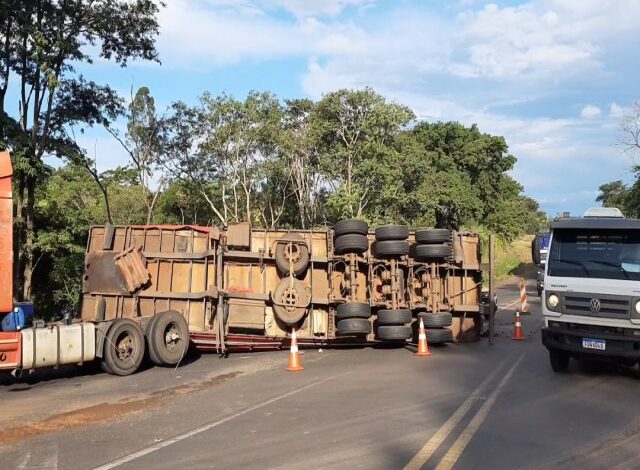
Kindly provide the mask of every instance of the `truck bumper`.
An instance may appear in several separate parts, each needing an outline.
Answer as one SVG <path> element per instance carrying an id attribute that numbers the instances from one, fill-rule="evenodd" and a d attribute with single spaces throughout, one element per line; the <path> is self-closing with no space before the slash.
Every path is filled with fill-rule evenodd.
<path id="1" fill-rule="evenodd" d="M 635 359 L 640 359 L 640 337 L 636 336 L 632 336 L 620 333 L 606 333 L 586 330 L 557 328 L 546 327 L 542 329 L 542 343 L 549 349 L 553 349 L 565 351 L 574 356 L 588 355 L 590 356 L 613 357 Z M 582 339 L 593 339 L 604 340 L 606 344 L 606 350 L 589 349 L 582 346 Z"/>

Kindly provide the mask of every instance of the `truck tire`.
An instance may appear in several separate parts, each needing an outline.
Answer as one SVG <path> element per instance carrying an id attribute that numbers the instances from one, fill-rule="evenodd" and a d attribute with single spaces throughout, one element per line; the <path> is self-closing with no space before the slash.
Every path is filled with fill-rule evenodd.
<path id="1" fill-rule="evenodd" d="M 438 229 L 432 228 L 430 229 L 424 229 L 416 230 L 415 235 L 415 242 L 422 244 L 434 244 L 447 243 L 451 242 L 451 234 L 450 230 L 446 229 Z"/>
<path id="2" fill-rule="evenodd" d="M 163 365 L 157 354 L 154 348 L 154 344 L 150 341 L 151 333 L 153 326 L 159 315 L 155 315 L 150 318 L 145 327 L 144 333 L 146 340 L 147 352 L 152 363 L 156 365 Z"/>
<path id="3" fill-rule="evenodd" d="M 375 236 L 376 240 L 382 241 L 397 240 L 406 240 L 409 235 L 409 230 L 407 226 L 403 225 L 386 225 L 375 228 Z"/>
<path id="4" fill-rule="evenodd" d="M 570 355 L 564 351 L 556 349 L 549 349 L 549 354 L 551 367 L 554 372 L 559 373 L 563 373 L 567 372 L 570 360 Z"/>
<path id="5" fill-rule="evenodd" d="M 367 236 L 359 234 L 345 234 L 336 238 L 334 244 L 334 250 L 336 254 L 353 253 L 361 254 L 367 251 L 369 244 Z"/>
<path id="6" fill-rule="evenodd" d="M 438 244 L 428 245 L 417 245 L 415 248 L 415 258 L 420 261 L 442 259 L 448 259 L 452 257 L 452 249 L 449 245 L 443 244 Z"/>
<path id="7" fill-rule="evenodd" d="M 447 312 L 440 312 L 434 313 L 426 312 L 422 312 L 418 314 L 418 318 L 422 318 L 425 328 L 443 328 L 451 326 L 452 322 L 452 317 L 451 313 Z"/>
<path id="8" fill-rule="evenodd" d="M 376 257 L 391 257 L 407 255 L 409 254 L 409 246 L 408 242 L 404 241 L 392 240 L 387 241 L 376 241 L 373 247 Z"/>
<path id="9" fill-rule="evenodd" d="M 451 330 L 446 328 L 438 328 L 434 329 L 426 329 L 425 331 L 428 344 L 441 344 L 449 342 L 453 342 L 453 334 Z"/>
<path id="10" fill-rule="evenodd" d="M 378 339 L 385 341 L 395 341 L 404 340 L 408 339 L 412 337 L 412 330 L 410 326 L 379 326 L 377 329 L 377 335 Z"/>
<path id="11" fill-rule="evenodd" d="M 275 261 L 279 272 L 284 275 L 290 275 L 290 262 L 292 262 L 293 273 L 297 277 L 301 276 L 307 268 L 310 260 L 309 250 L 306 244 L 300 235 L 295 234 L 287 234 L 277 243 L 275 251 Z M 289 241 L 294 243 L 287 243 Z"/>
<path id="12" fill-rule="evenodd" d="M 311 299 L 309 291 L 301 281 L 294 279 L 291 286 L 291 278 L 284 278 L 279 281 L 272 294 L 274 314 L 283 322 L 288 325 L 292 325 L 297 323 L 303 318 L 307 311 L 307 307 Z"/>
<path id="13" fill-rule="evenodd" d="M 187 321 L 179 312 L 171 310 L 156 315 L 147 331 L 147 336 L 149 352 L 149 356 L 156 365 L 163 366 L 174 366 L 179 363 L 186 353 L 189 345 L 189 333 Z"/>
<path id="14" fill-rule="evenodd" d="M 339 320 L 350 318 L 359 318 L 366 319 L 370 318 L 371 314 L 371 308 L 369 304 L 363 303 L 351 302 L 339 304 L 336 310 L 336 318 Z"/>
<path id="15" fill-rule="evenodd" d="M 333 228 L 335 238 L 339 237 L 343 235 L 352 234 L 357 234 L 366 236 L 368 233 L 368 225 L 365 221 L 354 219 L 345 219 L 339 221 L 335 224 Z"/>
<path id="16" fill-rule="evenodd" d="M 114 375 L 123 376 L 130 375 L 137 371 L 143 359 L 145 351 L 145 343 L 144 336 L 140 327 L 136 322 L 130 319 L 116 319 L 111 325 L 106 334 L 101 364 L 102 369 L 106 372 Z"/>
<path id="17" fill-rule="evenodd" d="M 405 323 L 409 323 L 412 319 L 412 315 L 411 310 L 407 309 L 400 309 L 394 310 L 386 309 L 382 309 L 377 311 L 377 324 L 382 326 L 383 325 L 404 325 Z"/>
<path id="18" fill-rule="evenodd" d="M 359 335 L 368 335 L 371 331 L 371 324 L 368 319 L 358 318 L 349 318 L 338 321 L 336 327 L 338 336 Z"/>

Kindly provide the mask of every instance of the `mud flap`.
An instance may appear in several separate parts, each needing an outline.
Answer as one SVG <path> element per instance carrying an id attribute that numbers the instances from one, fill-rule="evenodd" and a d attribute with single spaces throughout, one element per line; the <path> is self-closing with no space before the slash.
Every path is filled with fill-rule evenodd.
<path id="1" fill-rule="evenodd" d="M 112 321 L 105 322 L 101 322 L 96 325 L 96 337 L 95 354 L 98 359 L 103 357 L 104 344 L 107 332 L 112 324 Z"/>

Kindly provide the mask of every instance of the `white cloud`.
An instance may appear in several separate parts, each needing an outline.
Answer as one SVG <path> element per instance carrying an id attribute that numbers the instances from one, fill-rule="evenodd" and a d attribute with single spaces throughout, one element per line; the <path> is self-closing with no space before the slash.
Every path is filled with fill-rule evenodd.
<path id="1" fill-rule="evenodd" d="M 567 184 L 573 185 L 572 198 L 590 198 L 594 187 L 608 174 L 620 179 L 630 164 L 615 150 L 613 130 L 597 118 L 604 112 L 594 104 L 585 105 L 579 116 L 567 117 L 566 113 L 576 109 L 570 94 L 589 91 L 592 84 L 619 75 L 612 61 L 626 56 L 640 40 L 636 33 L 640 18 L 640 0 L 534 0 L 515 6 L 481 5 L 465 0 L 448 7 L 449 18 L 420 4 L 411 8 L 403 1 L 372 9 L 382 16 L 364 21 L 341 14 L 348 9 L 370 7 L 373 0 L 171 0 L 161 16 L 160 54 L 165 64 L 178 67 L 191 66 L 203 70 L 244 62 L 299 58 L 307 61 L 307 69 L 300 78 L 303 91 L 314 98 L 340 87 L 356 88 L 370 86 L 394 100 L 408 105 L 422 118 L 430 120 L 459 120 L 467 124 L 477 123 L 483 131 L 505 136 L 519 162 L 513 174 L 538 198 L 555 188 L 560 193 Z M 610 89 L 592 100 L 609 104 L 608 116 L 618 118 L 625 109 L 614 102 Z M 559 96 L 564 98 L 563 105 L 527 108 L 526 104 Z M 557 173 L 540 172 L 540 166 L 553 166 Z M 602 172 L 601 158 L 608 158 L 607 172 Z M 270 15 L 275 11 L 284 11 L 291 15 Z M 566 174 L 577 176 L 567 183 Z"/>
<path id="2" fill-rule="evenodd" d="M 589 104 L 584 107 L 581 112 L 580 116 L 583 118 L 588 119 L 592 119 L 597 117 L 601 115 L 601 110 L 599 107 Z"/>
<path id="3" fill-rule="evenodd" d="M 268 7 L 280 7 L 286 9 L 296 16 L 301 17 L 317 16 L 322 15 L 335 16 L 339 14 L 346 8 L 350 6 L 365 6 L 372 3 L 372 0 L 262 0 L 260 3 Z"/>
<path id="4" fill-rule="evenodd" d="M 480 12 L 465 12 L 459 16 L 459 22 L 462 28 L 461 36 L 467 45 L 468 53 L 467 60 L 471 70 L 477 75 L 497 78 L 504 77 L 515 77 L 525 74 L 543 75 L 572 66 L 587 67 L 593 65 L 597 49 L 586 37 L 564 33 L 570 29 L 571 18 L 561 16 L 552 9 L 532 3 L 527 3 L 521 6 L 500 8 L 494 4 L 487 5 Z"/>
<path id="5" fill-rule="evenodd" d="M 222 7 L 220 2 L 215 3 L 219 8 L 214 8 L 203 0 L 171 0 L 160 14 L 161 33 L 157 44 L 163 61 L 168 66 L 196 66 L 200 67 L 232 65 L 247 60 L 263 61 L 311 54 L 336 55 L 335 56 L 360 54 L 367 38 L 357 26 L 325 23 L 313 17 L 306 17 L 293 20 L 281 19 L 263 14 L 261 10 L 251 4 L 245 3 L 236 4 L 231 8 Z M 342 2 L 333 2 L 336 6 Z"/>
<path id="6" fill-rule="evenodd" d="M 621 106 L 614 102 L 613 101 L 610 105 L 610 109 L 609 114 L 610 117 L 618 119 L 623 117 L 625 113 L 625 109 Z"/>

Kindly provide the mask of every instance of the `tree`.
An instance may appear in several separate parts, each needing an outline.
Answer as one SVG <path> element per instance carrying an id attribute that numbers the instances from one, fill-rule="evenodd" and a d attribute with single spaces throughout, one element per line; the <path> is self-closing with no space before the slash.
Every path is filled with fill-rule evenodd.
<path id="1" fill-rule="evenodd" d="M 72 127 L 98 124 L 107 125 L 120 111 L 120 102 L 115 92 L 108 87 L 85 80 L 73 67 L 79 63 L 90 64 L 94 57 L 88 52 L 98 50 L 97 55 L 123 66 L 132 59 L 158 60 L 154 42 L 159 28 L 156 17 L 161 3 L 153 0 L 25 0 L 3 2 L 0 14 L 0 127 L 2 144 L 11 149 L 14 162 L 16 189 L 17 221 L 16 273 L 21 287 L 20 296 L 27 300 L 31 297 L 34 260 L 36 185 L 44 170 L 42 159 L 47 154 L 62 156 L 73 146 Z M 10 116 L 5 105 L 6 93 L 13 80 L 20 98 L 18 114 Z"/>
<path id="2" fill-rule="evenodd" d="M 619 208 L 627 217 L 640 217 L 640 165 L 633 165 L 632 169 L 635 179 L 634 183 L 629 186 L 619 180 L 603 184 L 599 188 L 599 194 L 596 200 L 606 206 Z M 624 152 L 630 152 L 633 158 L 640 153 L 640 101 L 633 104 L 630 112 L 622 118 L 620 126 L 622 135 L 619 143 L 622 147 Z"/>
<path id="3" fill-rule="evenodd" d="M 603 184 L 599 188 L 599 194 L 596 199 L 596 201 L 601 202 L 604 207 L 616 207 L 626 211 L 629 197 L 629 188 L 620 180 L 611 182 Z"/>
<path id="4" fill-rule="evenodd" d="M 319 143 L 320 159 L 320 167 L 332 192 L 327 202 L 334 218 L 351 217 L 362 217 L 371 197 L 370 190 L 376 183 L 371 172 L 372 168 L 388 150 L 396 133 L 415 117 L 412 111 L 404 106 L 387 102 L 385 98 L 370 89 L 360 90 L 341 90 L 327 94 L 318 103 L 312 117 L 312 123 Z"/>
<path id="5" fill-rule="evenodd" d="M 621 124 L 622 136 L 621 143 L 623 146 L 625 151 L 630 151 L 635 154 L 640 152 L 640 101 L 636 101 L 632 106 L 630 113 L 624 116 Z"/>
<path id="6" fill-rule="evenodd" d="M 147 87 L 142 87 L 137 90 L 136 95 L 132 95 L 127 114 L 127 130 L 125 139 L 121 138 L 117 129 L 107 126 L 107 130 L 121 145 L 129 155 L 132 163 L 137 173 L 137 177 L 143 191 L 143 196 L 147 211 L 146 223 L 151 225 L 154 209 L 166 179 L 162 174 L 157 181 L 157 187 L 154 192 L 150 187 L 154 177 L 163 168 L 160 164 L 160 156 L 162 152 L 162 138 L 161 140 L 163 121 L 156 116 L 155 101 Z"/>
<path id="7" fill-rule="evenodd" d="M 164 163 L 172 173 L 198 190 L 220 222 L 258 221 L 266 214 L 258 204 L 257 192 L 270 176 L 266 171 L 278 168 L 273 162 L 279 156 L 278 144 L 282 112 L 280 104 L 276 97 L 268 93 L 251 92 L 243 102 L 225 94 L 215 97 L 207 93 L 202 96 L 198 106 L 190 107 L 183 103 L 175 103 L 171 108 L 171 114 L 166 121 L 165 144 L 166 156 Z M 282 209 L 283 202 L 277 202 L 278 207 L 269 207 L 275 218 Z M 273 204 L 275 199 L 263 199 Z"/>
<path id="8" fill-rule="evenodd" d="M 317 221 L 319 200 L 321 193 L 320 185 L 321 181 L 319 153 L 319 143 L 311 123 L 312 116 L 316 109 L 315 103 L 308 99 L 287 100 L 283 116 L 281 149 L 288 171 L 292 191 L 298 207 L 300 226 L 304 229 L 311 226 Z"/>
<path id="9" fill-rule="evenodd" d="M 55 170 L 49 169 L 50 174 L 37 188 L 37 200 L 35 216 L 38 229 L 34 243 L 37 255 L 34 264 L 34 275 L 35 287 L 33 299 L 37 304 L 39 315 L 52 318 L 61 312 L 75 309 L 78 305 L 88 230 L 91 225 L 104 223 L 106 216 L 101 191 L 83 166 L 67 165 Z M 120 167 L 97 175 L 101 182 L 110 192 L 113 222 L 119 224 L 144 224 L 146 209 L 142 197 L 142 189 L 137 182 L 136 171 Z"/>

